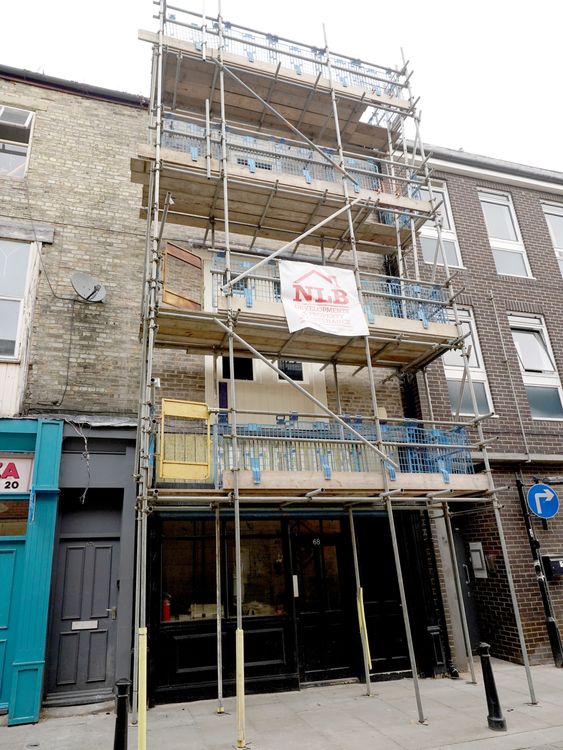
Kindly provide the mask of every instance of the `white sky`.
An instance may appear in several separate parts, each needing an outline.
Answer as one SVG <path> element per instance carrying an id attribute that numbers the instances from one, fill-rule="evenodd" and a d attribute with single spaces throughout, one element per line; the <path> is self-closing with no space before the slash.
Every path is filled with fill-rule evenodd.
<path id="1" fill-rule="evenodd" d="M 414 93 L 420 97 L 423 135 L 425 142 L 536 166 L 563 171 L 561 69 L 563 5 L 559 0 L 473 0 L 463 3 L 452 0 L 351 1 L 321 0 L 223 0 L 224 19 L 322 47 L 322 22 L 326 23 L 330 50 L 386 65 L 401 64 L 400 47 L 412 64 Z M 137 40 L 138 28 L 156 29 L 152 0 L 29 0 L 25 4 L 4 1 L 0 14 L 0 63 L 132 93 L 148 94 L 150 46 Z M 173 4 L 201 12 L 202 0 L 171 0 Z M 207 15 L 216 15 L 216 0 L 206 1 Z"/>

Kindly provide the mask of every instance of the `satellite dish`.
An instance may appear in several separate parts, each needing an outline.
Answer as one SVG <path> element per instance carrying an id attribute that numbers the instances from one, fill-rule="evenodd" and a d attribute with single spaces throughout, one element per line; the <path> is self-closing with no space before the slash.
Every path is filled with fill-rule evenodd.
<path id="1" fill-rule="evenodd" d="M 70 281 L 75 292 L 84 302 L 91 303 L 103 302 L 106 295 L 106 290 L 102 283 L 86 272 L 76 271 L 70 276 Z"/>

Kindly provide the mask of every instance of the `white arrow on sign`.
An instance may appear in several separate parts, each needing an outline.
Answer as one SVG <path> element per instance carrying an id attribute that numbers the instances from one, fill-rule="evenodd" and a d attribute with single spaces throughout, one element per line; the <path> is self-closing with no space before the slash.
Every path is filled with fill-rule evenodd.
<path id="1" fill-rule="evenodd" d="M 541 500 L 544 499 L 547 501 L 551 501 L 555 497 L 555 493 L 550 490 L 546 488 L 543 492 L 537 493 L 534 498 L 536 503 L 537 513 L 538 515 L 542 515 L 542 509 Z"/>

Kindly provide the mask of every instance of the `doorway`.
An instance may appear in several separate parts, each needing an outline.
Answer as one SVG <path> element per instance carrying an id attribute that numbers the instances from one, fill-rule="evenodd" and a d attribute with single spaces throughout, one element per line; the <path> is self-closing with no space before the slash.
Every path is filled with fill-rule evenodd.
<path id="1" fill-rule="evenodd" d="M 19 539 L 15 537 L 8 539 L 4 538 L 0 542 L 0 686 L 0 713 L 7 712 L 10 698 L 13 657 L 18 624 L 19 596 L 22 586 L 23 559 L 25 547 L 25 538 Z"/>
<path id="2" fill-rule="evenodd" d="M 358 642 L 350 549 L 342 533 L 341 520 L 309 519 L 290 522 L 293 574 L 293 593 L 295 604 L 297 641 L 298 645 L 300 681 L 305 682 L 325 681 L 357 676 L 357 650 Z"/>
<path id="3" fill-rule="evenodd" d="M 474 653 L 481 640 L 479 624 L 473 588 L 474 586 L 474 578 L 472 574 L 472 568 L 467 557 L 466 546 L 461 530 L 458 528 L 453 528 L 456 557 L 461 585 L 462 596 L 464 605 L 472 651 Z"/>
<path id="4" fill-rule="evenodd" d="M 69 493 L 61 499 L 59 543 L 55 555 L 51 610 L 48 666 L 46 676 L 46 705 L 69 705 L 101 701 L 111 697 L 116 677 L 116 654 L 118 623 L 121 501 L 110 492 L 106 495 L 91 492 L 84 503 Z"/>

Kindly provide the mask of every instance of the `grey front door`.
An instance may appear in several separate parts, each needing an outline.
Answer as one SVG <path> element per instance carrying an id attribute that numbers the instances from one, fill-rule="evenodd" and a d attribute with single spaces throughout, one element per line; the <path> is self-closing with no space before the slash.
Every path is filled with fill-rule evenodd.
<path id="1" fill-rule="evenodd" d="M 456 555 L 461 583 L 462 593 L 472 650 L 475 651 L 480 641 L 480 632 L 473 588 L 474 580 L 467 557 L 465 543 L 462 535 L 459 529 L 454 528 L 454 539 Z"/>
<path id="2" fill-rule="evenodd" d="M 50 654 L 57 657 L 50 660 L 47 678 L 47 697 L 65 694 L 66 702 L 88 702 L 102 699 L 110 694 L 115 680 L 116 623 L 118 595 L 119 539 L 60 540 L 58 552 L 51 635 Z"/>

